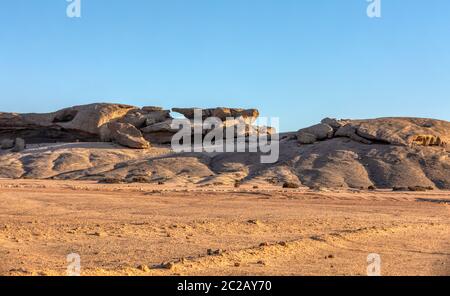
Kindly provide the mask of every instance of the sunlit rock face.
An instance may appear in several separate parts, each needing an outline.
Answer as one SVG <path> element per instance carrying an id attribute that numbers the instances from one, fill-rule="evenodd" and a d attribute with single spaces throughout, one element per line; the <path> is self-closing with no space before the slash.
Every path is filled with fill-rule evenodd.
<path id="1" fill-rule="evenodd" d="M 236 183 L 255 182 L 281 185 L 289 182 L 312 188 L 326 187 L 331 188 L 423 188 L 450 189 L 450 159 L 449 155 L 450 123 L 442 120 L 415 118 L 385 118 L 362 120 L 340 120 L 328 118 L 311 127 L 302 129 L 295 133 L 280 133 L 279 158 L 275 163 L 265 164 L 260 162 L 261 152 L 205 153 L 175 153 L 170 146 L 171 139 L 179 130 L 174 125 L 171 111 L 151 106 L 141 108 L 118 104 L 92 104 L 67 108 L 53 113 L 37 114 L 0 113 L 0 178 L 43 178 L 93 180 L 111 179 L 127 182 L 138 180 L 152 182 L 174 182 L 190 184 L 223 184 L 232 186 Z M 263 133 L 274 134 L 276 130 L 252 126 L 260 112 L 253 109 L 214 108 L 201 110 L 201 117 L 214 116 L 220 119 L 224 117 L 223 128 L 236 125 L 242 117 L 246 128 L 244 136 Z M 193 115 L 195 108 L 180 109 L 176 108 L 172 110 L 185 115 L 185 120 L 195 126 Z M 204 128 L 202 136 L 209 131 Z"/>

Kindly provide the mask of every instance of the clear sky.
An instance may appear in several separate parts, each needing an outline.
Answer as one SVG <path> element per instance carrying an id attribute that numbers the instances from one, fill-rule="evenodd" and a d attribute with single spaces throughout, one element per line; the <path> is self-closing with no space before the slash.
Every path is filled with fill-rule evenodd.
<path id="1" fill-rule="evenodd" d="M 1 0 L 0 8 L 0 111 L 44 112 L 74 105 L 95 102 L 120 102 L 139 106 L 156 105 L 167 107 L 206 107 L 227 106 L 259 108 L 263 115 L 280 117 L 282 131 L 295 130 L 318 121 L 327 116 L 342 118 L 366 118 L 386 116 L 406 116 L 429 117 L 450 120 L 450 0 L 382 0 L 382 19 L 369 19 L 366 14 L 367 0 L 81 0 L 81 19 L 71 19 L 66 16 L 67 1 L 63 0 Z"/>

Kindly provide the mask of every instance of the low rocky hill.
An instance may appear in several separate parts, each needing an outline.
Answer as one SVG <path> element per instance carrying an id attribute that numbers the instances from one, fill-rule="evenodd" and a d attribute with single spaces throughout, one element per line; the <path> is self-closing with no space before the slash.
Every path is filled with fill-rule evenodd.
<path id="1" fill-rule="evenodd" d="M 255 185 L 269 183 L 282 185 L 288 183 L 315 188 L 391 188 L 403 189 L 408 188 L 450 189 L 450 160 L 449 156 L 450 122 L 439 120 L 415 118 L 384 118 L 365 120 L 346 120 L 324 119 L 320 124 L 294 132 L 280 135 L 280 157 L 275 164 L 261 164 L 260 153 L 175 153 L 170 148 L 170 139 L 177 130 L 172 129 L 170 123 L 173 119 L 170 111 L 155 107 L 138 108 L 133 106 L 110 104 L 94 104 L 69 108 L 47 114 L 28 114 L 0 113 L 0 140 L 3 148 L 0 152 L 0 178 L 17 178 L 98 180 L 104 182 L 135 182 L 193 184 L 204 186 L 224 184 L 232 186 L 248 182 Z M 253 127 L 253 123 L 260 113 L 254 109 L 249 110 L 226 108 L 202 109 L 202 117 L 215 116 L 222 119 L 244 117 L 247 127 L 245 136 L 255 133 L 275 134 L 274 129 Z M 174 108 L 173 110 L 192 120 L 194 108 Z"/>

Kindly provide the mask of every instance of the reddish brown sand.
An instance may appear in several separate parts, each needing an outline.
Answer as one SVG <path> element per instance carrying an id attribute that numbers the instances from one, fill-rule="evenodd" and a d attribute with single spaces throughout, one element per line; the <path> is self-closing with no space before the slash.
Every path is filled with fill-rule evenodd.
<path id="1" fill-rule="evenodd" d="M 382 258 L 382 275 L 450 275 L 450 193 L 441 191 L 423 192 L 373 192 L 285 190 L 273 187 L 253 189 L 251 185 L 236 189 L 229 187 L 185 187 L 173 185 L 100 185 L 90 182 L 17 180 L 0 180 L 0 275 L 64 275 L 66 271 L 66 255 L 77 252 L 81 257 L 81 275 L 366 275 L 368 253 L 378 253 Z M 208 255 L 208 249 L 222 250 L 219 255 Z"/>

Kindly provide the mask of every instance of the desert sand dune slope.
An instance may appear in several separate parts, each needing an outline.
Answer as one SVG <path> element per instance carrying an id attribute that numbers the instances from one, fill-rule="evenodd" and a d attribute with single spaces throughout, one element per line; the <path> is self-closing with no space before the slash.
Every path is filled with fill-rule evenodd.
<path id="1" fill-rule="evenodd" d="M 209 188 L 192 186 L 139 184 L 100 184 L 90 181 L 0 180 L 0 275 L 65 275 L 67 267 L 67 254 L 76 253 L 81 257 L 81 275 L 367 275 L 368 255 L 374 253 L 381 257 L 381 275 L 450 275 L 450 193 L 441 191 L 419 192 L 318 191 L 262 186 L 258 189 L 244 185 L 238 189 L 228 186 L 217 186 Z"/>

